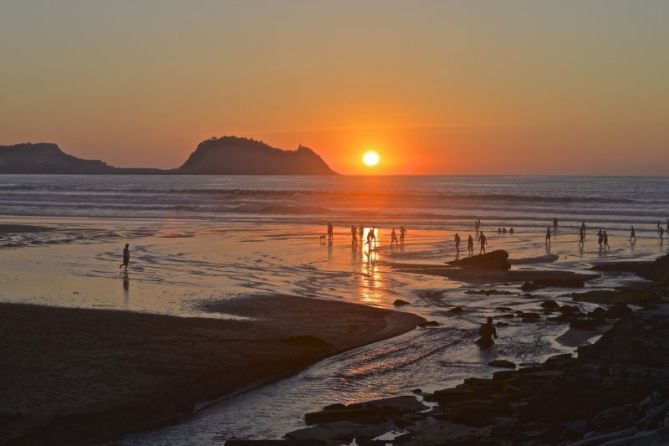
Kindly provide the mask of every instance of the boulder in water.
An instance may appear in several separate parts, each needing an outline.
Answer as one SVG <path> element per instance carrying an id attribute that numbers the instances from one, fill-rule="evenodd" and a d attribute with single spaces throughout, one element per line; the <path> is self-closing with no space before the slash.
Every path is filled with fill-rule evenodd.
<path id="1" fill-rule="evenodd" d="M 508 259 L 509 257 L 508 252 L 504 250 L 496 250 L 489 253 L 473 256 L 474 257 L 465 258 L 448 262 L 448 265 L 460 267 L 464 269 L 481 269 L 504 270 L 508 270 L 511 266 Z"/>

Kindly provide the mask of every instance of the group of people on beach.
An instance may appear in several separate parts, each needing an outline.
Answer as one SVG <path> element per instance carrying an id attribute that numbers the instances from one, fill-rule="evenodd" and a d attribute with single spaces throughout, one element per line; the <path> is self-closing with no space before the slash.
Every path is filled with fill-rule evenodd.
<path id="1" fill-rule="evenodd" d="M 392 229 L 390 239 L 390 245 L 393 246 L 403 245 L 405 242 L 407 232 L 408 232 L 404 226 L 400 226 L 399 229 L 394 227 Z M 357 228 L 354 224 L 350 228 L 352 246 L 356 247 L 360 245 L 364 234 L 364 227 L 361 223 Z M 370 247 L 376 243 L 377 239 L 377 231 L 376 227 L 370 227 L 366 235 L 366 244 Z M 328 229 L 327 236 L 328 244 L 333 245 L 333 231 L 332 223 L 328 223 Z"/>

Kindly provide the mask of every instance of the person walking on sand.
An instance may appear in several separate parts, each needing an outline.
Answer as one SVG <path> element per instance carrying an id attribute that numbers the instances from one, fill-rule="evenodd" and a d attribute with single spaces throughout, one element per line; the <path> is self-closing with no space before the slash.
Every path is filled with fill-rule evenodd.
<path id="1" fill-rule="evenodd" d="M 481 231 L 479 239 L 480 245 L 480 254 L 484 254 L 486 253 L 486 249 L 485 247 L 487 244 L 487 237 Z"/>
<path id="2" fill-rule="evenodd" d="M 393 228 L 391 234 L 391 246 L 398 244 L 398 240 L 396 228 Z"/>
<path id="3" fill-rule="evenodd" d="M 608 235 L 606 230 L 604 230 L 603 233 L 603 245 L 606 250 L 607 250 L 611 247 L 609 247 L 608 239 Z"/>
<path id="4" fill-rule="evenodd" d="M 631 226 L 630 232 L 630 236 L 629 240 L 630 242 L 635 243 L 637 239 L 636 236 L 636 231 L 634 227 L 635 226 Z"/>
<path id="5" fill-rule="evenodd" d="M 407 231 L 404 226 L 400 226 L 400 231 L 399 229 L 400 235 L 400 243 L 403 244 L 404 244 L 405 240 L 405 237 L 407 233 Z"/>
<path id="6" fill-rule="evenodd" d="M 471 257 L 473 256 L 474 248 L 474 240 L 470 233 L 468 237 L 468 253 L 469 257 Z"/>
<path id="7" fill-rule="evenodd" d="M 459 255 L 461 239 L 458 233 L 456 233 L 454 237 L 456 250 L 457 254 Z"/>
<path id="8" fill-rule="evenodd" d="M 129 244 L 126 243 L 124 248 L 123 251 L 123 262 L 120 264 L 119 269 L 123 267 L 126 272 L 129 264 L 130 257 L 129 248 Z"/>
<path id="9" fill-rule="evenodd" d="M 488 347 L 494 344 L 494 339 L 497 339 L 497 334 L 496 329 L 493 324 L 493 317 L 487 317 L 486 323 L 482 324 L 479 329 L 480 338 L 475 342 L 483 347 Z"/>
<path id="10" fill-rule="evenodd" d="M 598 244 L 601 250 L 602 246 L 603 248 L 604 236 L 604 232 L 600 229 L 598 232 Z"/>
<path id="11" fill-rule="evenodd" d="M 550 246 L 551 244 L 551 231 L 550 227 L 547 227 L 546 232 L 545 238 L 545 242 L 546 246 Z"/>

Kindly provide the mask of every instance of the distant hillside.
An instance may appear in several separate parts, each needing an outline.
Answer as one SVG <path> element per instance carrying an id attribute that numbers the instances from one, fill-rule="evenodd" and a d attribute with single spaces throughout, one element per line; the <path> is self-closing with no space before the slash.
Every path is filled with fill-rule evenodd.
<path id="1" fill-rule="evenodd" d="M 202 142 L 179 169 L 168 170 L 137 168 L 116 168 L 98 160 L 84 160 L 65 153 L 54 143 L 26 143 L 0 147 L 0 174 L 209 174 L 242 175 L 336 175 L 315 152 L 308 148 L 300 146 L 296 151 L 286 151 L 271 147 L 263 142 L 245 138 L 228 136 L 220 138 L 215 138 Z"/>
<path id="2" fill-rule="evenodd" d="M 58 145 L 51 143 L 24 143 L 8 146 L 0 146 L 0 174 L 148 174 L 165 173 L 158 169 L 128 168 L 117 168 L 107 165 L 104 161 L 94 160 L 85 160 L 67 154 L 60 149 Z"/>
<path id="3" fill-rule="evenodd" d="M 9 146 L 0 146 L 0 173 L 108 173 L 114 169 L 101 161 L 80 159 L 65 153 L 55 144 L 49 143 L 26 143 Z"/>
<path id="4" fill-rule="evenodd" d="M 199 144 L 197 148 L 183 165 L 175 171 L 179 173 L 202 174 L 251 175 L 335 175 L 336 173 L 311 149 L 301 146 L 296 151 L 287 151 L 271 147 L 263 142 L 250 139 L 230 136 L 219 138 L 213 138 Z"/>

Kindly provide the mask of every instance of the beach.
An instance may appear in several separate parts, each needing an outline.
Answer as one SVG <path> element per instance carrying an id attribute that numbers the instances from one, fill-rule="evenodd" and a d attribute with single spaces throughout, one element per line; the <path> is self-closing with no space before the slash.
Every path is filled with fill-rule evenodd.
<path id="1" fill-rule="evenodd" d="M 471 377 L 489 377 L 496 369 L 489 363 L 539 364 L 556 355 L 569 354 L 585 342 L 595 342 L 618 319 L 598 320 L 595 316 L 606 308 L 604 293 L 626 286 L 615 298 L 624 302 L 651 282 L 632 271 L 615 271 L 616 267 L 592 269 L 593 265 L 651 261 L 667 252 L 654 228 L 667 209 L 664 179 L 550 178 L 287 178 L 172 177 L 0 176 L 0 196 L 4 204 L 0 218 L 0 301 L 7 304 L 26 304 L 60 314 L 78 312 L 111 315 L 79 332 L 113 331 L 115 317 L 175 322 L 192 328 L 260 323 L 262 317 L 225 306 L 255 296 L 297 296 L 304 299 L 362 305 L 369 308 L 414 314 L 430 323 L 368 345 L 373 330 L 341 348 L 321 351 L 285 374 L 276 374 L 275 364 L 268 367 L 270 383 L 241 393 L 216 385 L 183 403 L 157 405 L 171 409 L 136 418 L 150 421 L 139 426 L 122 419 L 111 433 L 136 432 L 109 440 L 113 445 L 201 446 L 233 439 L 276 439 L 305 427 L 304 414 L 318 412 L 328 403 L 354 404 L 406 395 L 419 388 L 425 395 L 456 386 Z M 472 223 L 478 214 L 489 241 L 488 251 L 503 250 L 509 254 L 510 270 L 470 270 L 447 264 L 457 258 L 453 235 L 476 236 Z M 473 344 L 486 317 L 494 317 L 499 337 L 493 349 L 481 350 Z M 375 226 L 377 243 L 352 248 L 349 227 L 354 224 L 368 231 Z M 409 229 L 404 245 L 390 246 L 390 230 L 403 224 Z M 82 347 L 90 356 L 105 357 L 108 344 L 101 341 Z M 545 228 L 556 214 L 560 222 L 549 249 L 544 240 Z M 599 249 L 595 232 L 602 227 L 609 232 L 610 249 Z M 127 272 L 119 268 L 124 243 L 130 243 L 130 264 Z M 578 248 L 577 230 L 584 219 L 588 226 L 585 247 Z M 319 241 L 331 219 L 335 228 L 332 245 Z M 627 232 L 632 221 L 638 229 L 638 242 L 630 244 Z M 543 305 L 577 309 L 566 315 Z M 210 367 L 206 360 L 190 359 L 178 367 L 192 363 Z M 132 355 L 142 358 L 147 350 L 144 344 Z M 147 337 L 140 329 L 130 337 L 136 340 Z M 153 369 L 171 368 L 167 358 Z M 290 309 L 285 321 L 301 318 Z M 218 358 L 203 346 L 202 357 Z M 400 192 L 387 192 L 394 184 L 404 187 Z M 176 347 L 165 358 L 184 354 Z M 514 234 L 497 232 L 502 227 L 515 229 Z M 202 408 L 196 401 L 215 401 Z M 611 193 L 614 180 L 620 187 Z"/>
<path id="2" fill-rule="evenodd" d="M 185 318 L 113 311 L 58 308 L 13 304 L 0 304 L 0 354 L 3 359 L 0 377 L 1 444 L 65 444 L 102 439 L 176 420 L 204 404 L 233 393 L 287 376 L 327 356 L 411 330 L 421 321 L 420 317 L 352 304 L 287 296 L 255 296 L 211 305 L 206 311 L 224 312 L 240 319 L 236 320 Z"/>

